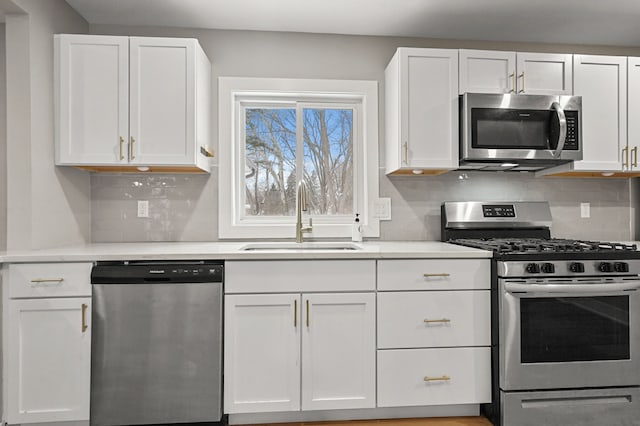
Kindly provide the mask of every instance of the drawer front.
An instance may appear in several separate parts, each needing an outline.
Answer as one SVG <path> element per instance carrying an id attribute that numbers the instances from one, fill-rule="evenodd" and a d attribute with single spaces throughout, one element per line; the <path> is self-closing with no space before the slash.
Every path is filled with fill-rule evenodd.
<path id="1" fill-rule="evenodd" d="M 285 292 L 315 292 L 370 291 L 375 290 L 375 260 L 271 260 L 267 261 L 225 261 L 225 293 L 262 293 Z"/>
<path id="2" fill-rule="evenodd" d="M 390 292 L 378 294 L 378 349 L 433 347 L 472 346 L 490 346 L 490 290 L 479 290 L 477 291 L 440 291 L 418 292 Z"/>
<path id="3" fill-rule="evenodd" d="M 490 360 L 490 347 L 482 348 L 446 348 L 399 350 L 378 350 L 378 407 L 386 407 L 489 403 L 491 401 Z"/>
<path id="4" fill-rule="evenodd" d="M 490 289 L 490 259 L 412 259 L 410 260 L 380 260 L 377 265 L 378 279 L 378 290 L 441 290 L 464 289 Z"/>
<path id="5" fill-rule="evenodd" d="M 90 278 L 92 263 L 40 263 L 36 264 L 9 264 L 9 298 L 18 298 L 53 297 L 76 296 L 91 296 L 91 285 Z"/>

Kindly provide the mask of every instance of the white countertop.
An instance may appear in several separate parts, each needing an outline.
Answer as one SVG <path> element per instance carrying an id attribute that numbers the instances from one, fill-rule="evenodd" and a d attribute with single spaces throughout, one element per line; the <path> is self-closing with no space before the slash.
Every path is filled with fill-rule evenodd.
<path id="1" fill-rule="evenodd" d="M 370 259 L 393 258 L 491 258 L 491 252 L 434 241 L 420 242 L 399 242 L 389 241 L 356 243 L 363 248 L 359 250 L 278 250 L 243 251 L 242 248 L 256 241 L 246 242 L 178 242 L 93 244 L 37 250 L 0 252 L 0 263 L 50 262 L 70 262 L 108 260 L 185 260 L 190 259 L 235 260 L 284 259 Z"/>

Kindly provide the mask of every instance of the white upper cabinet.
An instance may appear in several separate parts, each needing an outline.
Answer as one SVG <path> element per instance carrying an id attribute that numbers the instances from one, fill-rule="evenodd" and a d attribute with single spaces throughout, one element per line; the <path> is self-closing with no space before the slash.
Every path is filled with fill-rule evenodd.
<path id="1" fill-rule="evenodd" d="M 386 174 L 400 174 L 413 173 L 438 174 L 458 167 L 458 50 L 446 49 L 399 48 L 385 70 Z"/>
<path id="2" fill-rule="evenodd" d="M 129 57 L 128 37 L 71 35 L 55 36 L 56 83 L 56 164 L 127 164 L 125 141 L 128 137 L 129 116 L 128 87 Z"/>
<path id="3" fill-rule="evenodd" d="M 56 56 L 56 164 L 82 166 L 97 170 L 127 170 L 142 166 L 168 171 L 209 171 L 210 117 L 211 66 L 196 39 L 121 37 L 80 35 L 55 35 Z"/>
<path id="4" fill-rule="evenodd" d="M 624 159 L 628 165 L 628 170 L 635 172 L 639 172 L 638 159 L 638 147 L 640 144 L 640 58 L 634 57 L 629 57 L 628 62 L 628 138 L 627 151 L 624 153 L 629 155 L 629 160 Z"/>
<path id="5" fill-rule="evenodd" d="M 627 57 L 580 55 L 574 55 L 574 94 L 582 97 L 582 118 L 583 160 L 573 163 L 570 171 L 587 172 L 619 172 L 627 169 L 629 151 L 627 147 Z"/>
<path id="6" fill-rule="evenodd" d="M 531 94 L 572 95 L 572 54 L 562 54 L 533 53 L 477 50 L 460 50 L 460 70 L 459 93 L 508 93 Z"/>

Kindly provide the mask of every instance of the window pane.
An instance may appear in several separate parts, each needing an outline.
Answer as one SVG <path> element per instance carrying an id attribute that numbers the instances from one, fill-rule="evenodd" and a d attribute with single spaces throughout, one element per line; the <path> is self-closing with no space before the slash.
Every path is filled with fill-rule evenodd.
<path id="1" fill-rule="evenodd" d="M 304 130 L 303 137 L 303 159 L 304 177 L 309 193 L 310 213 L 316 215 L 353 215 L 353 109 L 333 109 L 303 108 L 303 115 Z"/>
<path id="2" fill-rule="evenodd" d="M 274 216 L 293 215 L 295 211 L 296 183 L 295 171 L 296 145 L 296 110 L 292 108 L 246 108 L 245 119 L 245 192 L 245 216 Z"/>

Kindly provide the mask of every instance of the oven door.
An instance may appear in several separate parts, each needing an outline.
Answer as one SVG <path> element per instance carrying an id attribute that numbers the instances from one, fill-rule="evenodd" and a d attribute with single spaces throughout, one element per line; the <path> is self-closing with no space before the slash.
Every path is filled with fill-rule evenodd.
<path id="1" fill-rule="evenodd" d="M 640 280 L 625 278 L 613 279 L 577 279 L 549 280 L 499 279 L 500 387 L 504 390 L 522 390 L 640 385 L 640 290 Z"/>

